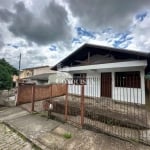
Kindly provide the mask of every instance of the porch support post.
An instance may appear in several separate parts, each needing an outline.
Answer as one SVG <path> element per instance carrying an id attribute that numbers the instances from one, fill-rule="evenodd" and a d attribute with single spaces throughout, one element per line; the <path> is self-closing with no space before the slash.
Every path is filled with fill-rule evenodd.
<path id="1" fill-rule="evenodd" d="M 81 84 L 81 106 L 80 104 L 81 109 L 80 107 L 81 113 L 81 122 L 80 123 L 82 128 L 84 124 L 84 84 Z"/>
<path id="2" fill-rule="evenodd" d="M 35 84 L 33 84 L 32 87 L 32 102 L 31 100 L 32 106 L 31 111 L 33 112 L 34 111 L 34 107 L 35 95 Z"/>
<path id="3" fill-rule="evenodd" d="M 141 100 L 142 104 L 145 104 L 146 106 L 145 93 L 145 74 L 144 70 L 141 70 L 140 74 L 141 82 L 141 90 L 142 88 L 141 93 L 142 91 L 141 96 L 142 102 Z"/>
<path id="4" fill-rule="evenodd" d="M 65 103 L 65 121 L 69 120 L 68 119 L 68 81 L 66 84 L 66 90 Z"/>

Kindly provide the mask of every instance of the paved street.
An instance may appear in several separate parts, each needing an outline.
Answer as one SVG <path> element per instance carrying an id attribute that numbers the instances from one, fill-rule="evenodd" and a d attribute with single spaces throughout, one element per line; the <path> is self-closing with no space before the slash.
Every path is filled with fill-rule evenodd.
<path id="1" fill-rule="evenodd" d="M 17 135 L 18 132 L 26 137 L 27 138 L 33 143 L 43 150 L 149 150 L 150 148 L 149 146 L 147 146 L 134 142 L 129 142 L 117 139 L 118 138 L 111 137 L 103 134 L 97 133 L 90 131 L 77 128 L 68 124 L 64 124 L 60 122 L 42 117 L 41 114 L 35 114 L 37 113 L 30 114 L 24 110 L 18 107 L 14 107 L 10 108 L 0 108 L 0 150 L 33 150 L 37 148 L 33 147 L 32 146 L 30 142 L 29 142 L 24 138 L 19 135 Z M 67 133 L 71 133 L 72 137 L 69 139 L 67 139 L 63 136 Z M 4 125 L 3 122 L 11 127 L 11 129 Z M 13 130 L 17 131 L 17 133 L 16 133 L 11 130 L 13 127 Z"/>
<path id="2" fill-rule="evenodd" d="M 14 132 L 5 125 L 0 123 L 0 150 L 33 150 L 36 148 L 33 148 L 31 144 L 21 137 Z"/>

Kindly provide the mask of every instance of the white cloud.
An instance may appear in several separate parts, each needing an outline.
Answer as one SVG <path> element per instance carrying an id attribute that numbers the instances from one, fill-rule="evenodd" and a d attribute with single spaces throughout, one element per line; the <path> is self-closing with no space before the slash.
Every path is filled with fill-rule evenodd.
<path id="1" fill-rule="evenodd" d="M 142 51 L 148 51 L 150 52 L 150 29 L 149 31 L 150 23 L 150 15 L 148 12 L 148 14 L 144 19 L 144 20 L 140 22 L 140 21 L 135 23 L 133 30 L 132 28 L 132 32 L 131 36 L 134 38 L 131 40 L 131 44 L 127 47 L 131 49 L 136 49 Z"/>
<path id="2" fill-rule="evenodd" d="M 131 0 L 133 1 L 125 0 L 91 0 L 66 0 L 65 2 L 62 0 L 46 0 L 42 1 L 28 0 L 1 0 L 0 13 L 0 58 L 5 57 L 10 63 L 18 68 L 19 54 L 22 53 L 22 68 L 35 66 L 42 65 L 48 65 L 52 66 L 71 53 L 84 43 L 90 43 L 94 44 L 110 46 L 114 46 L 115 42 L 120 40 L 121 35 L 115 36 L 119 33 L 121 34 L 127 32 L 125 31 L 130 31 L 129 37 L 133 37 L 133 39 L 123 41 L 118 45 L 121 47 L 126 47 L 130 49 L 145 51 L 145 50 L 150 51 L 150 33 L 149 29 L 150 23 L 150 19 L 149 12 L 142 22 L 138 21 L 134 19 L 137 14 L 142 11 L 150 8 L 150 0 Z M 94 33 L 94 38 L 87 36 L 83 36 L 78 34 L 76 30 L 77 27 L 82 27 L 88 31 L 92 34 Z M 50 44 L 55 44 L 58 50 L 54 51 L 49 50 Z M 72 37 L 78 40 L 72 44 Z M 15 48 L 16 45 L 19 48 Z"/>

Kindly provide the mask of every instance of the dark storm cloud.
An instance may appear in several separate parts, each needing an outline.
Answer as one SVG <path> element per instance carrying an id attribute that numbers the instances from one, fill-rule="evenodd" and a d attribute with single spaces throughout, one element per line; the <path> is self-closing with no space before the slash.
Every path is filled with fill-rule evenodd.
<path id="1" fill-rule="evenodd" d="M 24 3 L 22 2 L 15 4 L 16 11 L 15 16 L 13 19 L 13 21 L 9 28 L 9 30 L 17 36 L 25 37 L 28 41 L 29 40 L 33 41 L 39 44 L 47 44 L 51 42 L 64 40 L 65 39 L 69 37 L 68 31 L 70 28 L 67 23 L 67 13 L 65 9 L 61 6 L 57 5 L 55 2 L 51 2 L 48 7 L 46 7 L 43 13 L 40 17 L 32 15 L 34 14 L 30 12 L 30 11 L 26 9 Z"/>
<path id="2" fill-rule="evenodd" d="M 67 12 L 64 7 L 61 6 L 56 3 L 57 2 L 51 1 L 48 6 L 47 6 L 42 10 L 40 10 L 40 15 L 37 15 L 30 11 L 26 8 L 24 3 L 23 2 L 19 2 L 15 4 L 15 12 L 13 13 L 9 11 L 6 9 L 1 9 L 0 12 L 0 19 L 6 22 L 9 22 L 9 31 L 13 33 L 15 36 L 24 38 L 28 41 L 32 41 L 36 43 L 41 45 L 64 40 L 69 39 L 71 36 L 70 32 L 71 28 L 68 24 Z"/>
<path id="3" fill-rule="evenodd" d="M 104 27 L 125 28 L 130 24 L 133 18 L 133 14 L 134 15 L 139 11 L 140 11 L 145 8 L 150 8 L 150 0 L 105 0 L 68 0 L 69 6 L 71 10 L 73 13 L 73 15 L 79 18 L 79 22 L 85 27 L 92 28 L 92 29 Z"/>
<path id="4" fill-rule="evenodd" d="M 13 13 L 12 13 L 6 9 L 0 9 L 0 21 L 8 22 L 12 19 L 13 15 Z"/>
<path id="5" fill-rule="evenodd" d="M 0 8 L 8 8 L 8 9 L 12 7 L 15 2 L 16 1 L 18 0 L 0 0 Z"/>

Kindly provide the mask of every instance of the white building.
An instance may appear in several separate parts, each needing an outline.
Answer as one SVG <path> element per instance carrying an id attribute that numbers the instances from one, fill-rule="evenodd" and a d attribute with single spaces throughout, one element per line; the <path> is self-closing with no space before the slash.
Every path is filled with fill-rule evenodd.
<path id="1" fill-rule="evenodd" d="M 139 52 L 131 50 L 120 49 L 108 47 L 89 44 L 85 44 L 64 59 L 54 66 L 52 69 L 64 72 L 68 72 L 72 77 L 72 82 L 70 79 L 69 89 L 69 93 L 74 94 L 80 95 L 81 81 L 86 81 L 84 94 L 88 97 L 107 97 L 117 101 L 126 102 L 136 103 L 141 104 L 145 104 L 145 75 L 150 72 L 150 68 L 149 64 L 150 60 L 149 58 L 150 54 L 145 52 Z M 61 68 L 57 68 L 58 65 L 59 67 L 61 63 Z"/>

